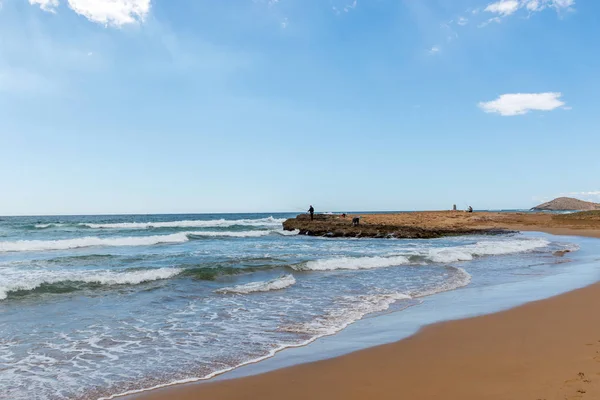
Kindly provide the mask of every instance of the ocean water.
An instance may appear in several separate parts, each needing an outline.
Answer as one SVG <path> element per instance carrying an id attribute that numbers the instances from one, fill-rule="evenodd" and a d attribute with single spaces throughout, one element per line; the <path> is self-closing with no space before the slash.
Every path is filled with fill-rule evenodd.
<path id="1" fill-rule="evenodd" d="M 231 214 L 223 215 L 171 215 L 55 217 L 0 217 L 0 399 L 98 399 L 170 384 L 204 379 L 271 356 L 280 350 L 306 345 L 318 338 L 336 333 L 362 318 L 418 306 L 430 296 L 471 286 L 491 286 L 523 281 L 560 273 L 570 257 L 556 257 L 556 250 L 577 250 L 578 246 L 568 241 L 533 235 L 474 236 L 426 240 L 368 239 L 329 239 L 308 237 L 282 231 L 281 224 L 290 214 Z"/>

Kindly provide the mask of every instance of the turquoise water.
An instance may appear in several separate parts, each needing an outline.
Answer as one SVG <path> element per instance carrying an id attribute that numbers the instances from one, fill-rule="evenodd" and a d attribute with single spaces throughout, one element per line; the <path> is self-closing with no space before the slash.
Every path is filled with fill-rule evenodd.
<path id="1" fill-rule="evenodd" d="M 269 356 L 283 349 L 305 345 L 318 338 L 336 333 L 370 314 L 418 307 L 426 298 L 466 287 L 490 287 L 563 273 L 570 258 L 554 256 L 556 250 L 579 248 L 569 240 L 533 235 L 478 236 L 429 240 L 327 239 L 302 236 L 281 230 L 281 223 L 289 214 L 229 214 L 225 215 L 173 215 L 57 217 L 3 217 L 0 223 L 0 399 L 96 399 L 176 382 L 202 379 Z"/>

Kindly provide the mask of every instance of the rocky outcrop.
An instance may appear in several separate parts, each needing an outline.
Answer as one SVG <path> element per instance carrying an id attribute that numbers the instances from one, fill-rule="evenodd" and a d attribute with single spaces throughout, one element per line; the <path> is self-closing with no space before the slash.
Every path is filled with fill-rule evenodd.
<path id="1" fill-rule="evenodd" d="M 480 229 L 448 227 L 442 228 L 425 228 L 414 226 L 403 226 L 371 224 L 363 223 L 357 226 L 352 226 L 352 217 L 348 216 L 344 218 L 340 216 L 325 215 L 319 214 L 315 215 L 312 222 L 309 215 L 302 214 L 287 220 L 283 224 L 284 230 L 290 231 L 299 230 L 302 235 L 329 237 L 384 238 L 428 239 L 449 236 L 480 234 L 496 234 L 509 233 L 510 231 L 498 229 Z"/>
<path id="2" fill-rule="evenodd" d="M 531 209 L 537 211 L 581 211 L 600 210 L 600 204 L 591 202 L 583 201 L 578 199 L 565 197 L 561 197 L 548 202 L 537 206 Z"/>

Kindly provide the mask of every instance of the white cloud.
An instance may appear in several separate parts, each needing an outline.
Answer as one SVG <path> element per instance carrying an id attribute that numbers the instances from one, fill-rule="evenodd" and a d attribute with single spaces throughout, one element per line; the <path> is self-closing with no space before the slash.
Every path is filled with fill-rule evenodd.
<path id="1" fill-rule="evenodd" d="M 527 3 L 526 8 L 530 11 L 539 11 L 541 7 L 543 7 L 538 0 L 532 0 Z"/>
<path id="2" fill-rule="evenodd" d="M 55 13 L 57 8 L 59 4 L 59 0 L 29 0 L 30 5 L 39 5 L 41 9 L 48 12 Z"/>
<path id="3" fill-rule="evenodd" d="M 109 25 L 121 26 L 127 24 L 143 21 L 149 12 L 150 8 L 150 0 L 68 0 L 70 7 L 77 13 L 86 17 L 91 21 Z"/>
<path id="4" fill-rule="evenodd" d="M 107 25 L 121 26 L 138 22 L 143 22 L 150 10 L 150 4 L 151 0 L 67 0 L 70 7 L 73 11 L 85 17 L 91 21 Z M 59 5 L 59 0 L 28 0 L 31 5 L 39 5 L 42 10 L 54 13 Z"/>
<path id="5" fill-rule="evenodd" d="M 522 115 L 534 110 L 544 111 L 548 111 L 556 109 L 565 105 L 560 99 L 563 94 L 555 92 L 549 92 L 545 93 L 527 93 L 507 94 L 501 95 L 498 99 L 487 102 L 480 102 L 478 105 L 482 110 L 488 113 L 497 113 L 503 116 L 509 116 Z"/>
<path id="6" fill-rule="evenodd" d="M 494 21 L 498 22 L 500 17 L 507 17 L 515 13 L 519 10 L 525 8 L 529 13 L 540 12 L 548 8 L 552 8 L 558 12 L 565 10 L 570 11 L 575 4 L 575 0 L 499 0 L 489 4 L 483 11 L 499 15 L 485 23 L 480 24 L 480 27 L 484 26 Z"/>
<path id="7" fill-rule="evenodd" d="M 462 16 L 458 18 L 457 23 L 459 25 L 464 26 L 468 24 L 468 19 Z"/>
<path id="8" fill-rule="evenodd" d="M 575 5 L 575 0 L 552 0 L 547 2 L 551 3 L 552 6 L 559 9 L 562 8 L 569 8 Z"/>
<path id="9" fill-rule="evenodd" d="M 494 13 L 499 14 L 503 16 L 507 16 L 512 14 L 520 8 L 521 4 L 516 0 L 501 0 L 494 3 L 489 4 L 485 9 L 485 11 Z"/>
<path id="10" fill-rule="evenodd" d="M 345 6 L 344 8 L 344 12 L 349 12 L 351 10 L 356 8 L 357 6 L 357 0 L 355 0 L 350 4 Z"/>
<path id="11" fill-rule="evenodd" d="M 432 48 L 428 50 L 428 54 L 433 55 L 438 54 L 441 50 L 439 46 L 433 46 Z"/>
<path id="12" fill-rule="evenodd" d="M 286 18 L 288 17 L 284 18 L 280 24 L 281 26 L 281 28 L 286 29 L 289 24 L 288 18 Z"/>
<path id="13" fill-rule="evenodd" d="M 482 28 L 490 24 L 491 23 L 501 23 L 502 21 L 503 20 L 499 17 L 493 17 L 488 20 L 483 22 L 479 24 L 478 25 L 479 28 Z"/>

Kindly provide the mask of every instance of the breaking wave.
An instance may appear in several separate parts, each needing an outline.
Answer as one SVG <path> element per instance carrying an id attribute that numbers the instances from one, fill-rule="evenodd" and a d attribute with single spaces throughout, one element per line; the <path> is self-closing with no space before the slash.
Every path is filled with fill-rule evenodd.
<path id="1" fill-rule="evenodd" d="M 0 300 L 5 300 L 10 292 L 26 292 L 37 291 L 49 293 L 61 293 L 70 292 L 81 288 L 81 284 L 116 285 L 135 285 L 152 281 L 168 279 L 180 274 L 183 270 L 179 268 L 160 268 L 156 269 L 117 272 L 104 270 L 88 271 L 47 271 L 43 270 L 27 271 L 24 275 L 22 271 L 11 271 L 3 270 L 3 274 L 0 280 Z"/>
<path id="2" fill-rule="evenodd" d="M 300 231 L 267 230 L 258 230 L 254 231 L 241 231 L 237 232 L 223 231 L 209 231 L 189 232 L 185 233 L 189 236 L 202 237 L 236 237 L 240 238 L 249 237 L 260 237 L 267 236 L 273 234 L 284 236 L 292 236 L 297 235 Z"/>
<path id="3" fill-rule="evenodd" d="M 450 269 L 454 270 L 455 274 L 447 281 L 439 285 L 434 287 L 426 288 L 416 291 L 409 293 L 413 298 L 417 298 L 430 296 L 435 294 L 454 290 L 463 287 L 467 286 L 471 283 L 472 277 L 467 271 L 462 268 L 458 267 L 447 267 Z"/>
<path id="4" fill-rule="evenodd" d="M 248 294 L 258 292 L 266 292 L 276 290 L 282 290 L 295 284 L 296 280 L 293 275 L 285 275 L 269 281 L 253 282 L 247 284 L 223 288 L 216 291 L 216 293 L 227 294 Z"/>
<path id="5" fill-rule="evenodd" d="M 437 286 L 409 293 L 390 293 L 354 296 L 343 296 L 338 301 L 339 307 L 331 310 L 326 314 L 307 322 L 285 325 L 280 327 L 279 330 L 287 332 L 314 335 L 317 337 L 332 335 L 344 329 L 351 324 L 361 319 L 366 315 L 387 310 L 391 305 L 397 301 L 415 299 L 457 289 L 466 286 L 470 283 L 472 278 L 470 274 L 461 268 L 450 267 L 456 272 L 449 280 Z"/>
<path id="6" fill-rule="evenodd" d="M 332 335 L 342 330 L 351 324 L 361 319 L 368 314 L 385 311 L 395 302 L 401 300 L 411 299 L 411 296 L 403 293 L 391 293 L 389 294 L 380 294 L 356 296 L 357 297 L 345 296 L 338 301 L 341 307 L 333 309 L 326 314 L 308 322 L 285 325 L 279 328 L 280 331 L 287 332 L 314 335 L 318 337 Z"/>
<path id="7" fill-rule="evenodd" d="M 310 261 L 304 264 L 292 266 L 293 269 L 300 271 L 328 271 L 341 269 L 346 270 L 372 269 L 389 267 L 393 266 L 409 264 L 410 262 L 409 258 L 405 256 L 395 256 L 393 257 L 360 257 L 356 258 L 348 257 L 342 257 L 329 259 Z"/>
<path id="8" fill-rule="evenodd" d="M 378 256 L 372 257 L 342 257 L 311 261 L 291 267 L 298 271 L 321 271 L 344 270 L 356 270 L 382 268 L 404 265 L 419 264 L 419 262 L 448 263 L 473 260 L 474 257 L 512 254 L 527 252 L 548 246 L 550 242 L 543 239 L 535 239 L 531 240 L 497 241 L 486 241 L 464 246 L 437 248 L 429 250 L 425 253 L 418 253 L 385 257 Z"/>
<path id="9" fill-rule="evenodd" d="M 42 251 L 51 250 L 63 250 L 87 247 L 102 246 L 144 246 L 165 243 L 180 243 L 187 242 L 189 239 L 185 233 L 175 233 L 177 234 L 154 236 L 126 237 L 114 238 L 85 237 L 81 238 L 56 240 L 24 240 L 9 242 L 0 242 L 0 252 Z"/>
<path id="10" fill-rule="evenodd" d="M 297 234 L 297 232 L 288 232 L 281 230 L 256 230 L 258 231 L 222 232 L 201 231 L 195 232 L 184 232 L 166 235 L 109 238 L 89 237 L 55 240 L 27 240 L 0 242 L 0 253 L 5 252 L 39 251 L 58 250 L 64 250 L 89 247 L 106 246 L 147 246 L 161 244 L 168 244 L 183 243 L 189 241 L 191 237 L 234 237 L 238 238 L 255 237 L 260 237 L 274 234 L 278 234 L 284 236 L 289 236 Z"/>
<path id="11" fill-rule="evenodd" d="M 115 223 L 81 223 L 77 225 L 95 229 L 139 229 L 162 228 L 202 228 L 221 227 L 244 226 L 252 226 L 256 227 L 269 226 L 279 226 L 286 220 L 272 217 L 257 219 L 250 219 L 228 220 L 223 219 L 213 220 L 187 220 L 177 221 L 155 222 L 137 222 Z"/>
<path id="12" fill-rule="evenodd" d="M 476 242 L 475 244 L 462 246 L 437 249 L 430 249 L 425 257 L 436 263 L 449 263 L 461 261 L 470 261 L 477 256 L 484 256 L 503 255 L 526 252 L 549 246 L 550 242 L 543 239 L 532 239 L 529 240 L 493 241 Z"/>
<path id="13" fill-rule="evenodd" d="M 47 224 L 37 224 L 36 223 L 35 228 L 40 229 L 44 229 L 49 228 L 55 226 L 57 226 L 57 224 L 49 223 Z"/>

